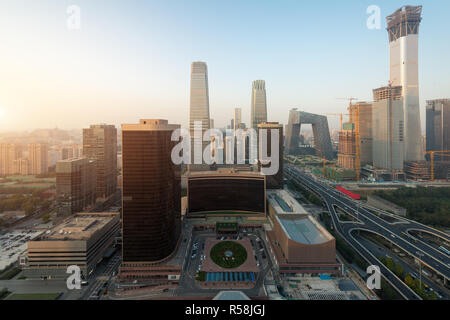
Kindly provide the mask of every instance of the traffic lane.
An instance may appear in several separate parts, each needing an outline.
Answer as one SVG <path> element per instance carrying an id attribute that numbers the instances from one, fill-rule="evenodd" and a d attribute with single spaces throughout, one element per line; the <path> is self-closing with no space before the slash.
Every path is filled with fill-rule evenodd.
<path id="1" fill-rule="evenodd" d="M 403 268 L 405 273 L 409 273 L 415 277 L 419 277 L 418 276 L 419 271 L 415 269 L 405 262 L 397 257 L 397 255 L 393 252 L 376 244 L 369 240 L 362 237 L 357 237 L 359 241 L 365 245 L 369 249 L 380 256 L 382 256 L 393 259 L 395 263 L 400 264 Z M 421 281 L 429 286 L 434 287 L 437 291 L 438 289 L 434 283 L 423 276 Z"/>
<path id="2" fill-rule="evenodd" d="M 431 268 L 436 269 L 436 271 L 447 277 L 450 272 L 450 268 L 448 266 L 448 262 L 444 262 L 435 257 L 431 255 L 427 252 L 426 248 L 419 246 L 416 248 L 403 239 L 399 238 L 402 239 L 395 244 L 399 245 L 403 241 L 402 245 L 408 247 L 411 255 L 416 256 L 414 253 L 417 251 L 421 251 L 425 255 L 431 257 L 424 259 L 424 263 L 428 264 Z M 377 225 L 383 227 L 381 228 L 389 229 L 390 225 L 382 225 L 386 222 L 380 218 L 375 216 L 375 218 L 381 220 L 381 223 L 372 221 L 369 217 L 364 217 L 366 218 L 365 222 L 369 225 Z M 335 197 L 328 195 L 325 191 L 325 194 L 322 194 L 326 201 L 332 201 L 331 199 L 345 203 L 350 200 L 345 198 L 341 199 L 343 195 L 335 196 Z M 358 211 L 358 206 L 352 203 L 347 202 L 348 206 L 354 211 Z M 395 233 L 395 230 L 389 230 L 388 233 Z M 324 187 L 322 186 L 317 186 L 318 190 Z M 442 253 L 437 255 L 442 258 Z M 364 208 L 360 213 L 364 214 Z M 369 213 L 365 210 L 368 214 L 373 216 L 369 211 Z M 433 259 L 438 262 L 430 260 Z"/>

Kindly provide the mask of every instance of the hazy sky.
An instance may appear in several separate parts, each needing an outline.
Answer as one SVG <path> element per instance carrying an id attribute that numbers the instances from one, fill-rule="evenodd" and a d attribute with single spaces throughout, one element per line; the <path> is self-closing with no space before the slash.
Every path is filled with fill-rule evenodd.
<path id="1" fill-rule="evenodd" d="M 206 61 L 209 69 L 210 113 L 217 126 L 226 126 L 232 117 L 234 106 L 242 107 L 243 122 L 250 123 L 251 80 L 262 79 L 266 81 L 269 120 L 287 123 L 289 108 L 296 107 L 309 112 L 326 113 L 346 112 L 347 102 L 336 98 L 353 96 L 363 100 L 372 100 L 372 89 L 388 84 L 388 42 L 384 18 L 403 5 L 423 5 L 423 19 L 420 30 L 419 54 L 420 90 L 423 123 L 425 99 L 450 98 L 450 35 L 447 20 L 450 2 L 433 0 L 404 2 L 393 0 L 316 1 L 210 0 L 165 0 L 155 1 L 133 0 L 0 0 L 0 131 L 7 131 L 54 127 L 68 129 L 85 127 L 93 123 L 135 123 L 140 118 L 164 118 L 184 126 L 188 124 L 190 62 Z M 366 26 L 368 5 L 378 5 L 381 9 L 382 29 L 370 31 Z M 68 6 L 74 4 L 81 8 L 81 30 L 70 30 L 66 27 Z M 330 118 L 331 127 L 337 126 L 338 118 Z"/>

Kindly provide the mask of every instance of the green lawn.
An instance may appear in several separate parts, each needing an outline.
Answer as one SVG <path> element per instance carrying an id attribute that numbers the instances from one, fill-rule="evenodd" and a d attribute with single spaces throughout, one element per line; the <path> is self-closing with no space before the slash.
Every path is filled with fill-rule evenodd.
<path id="1" fill-rule="evenodd" d="M 235 268 L 240 266 L 246 261 L 247 257 L 247 252 L 245 248 L 240 244 L 236 242 L 230 241 L 224 241 L 218 243 L 211 249 L 210 254 L 212 261 L 221 267 L 226 268 Z M 231 256 L 227 256 L 228 253 Z"/>
<path id="2" fill-rule="evenodd" d="M 8 300 L 54 300 L 58 297 L 60 293 L 35 293 L 33 294 L 13 294 L 6 299 Z"/>

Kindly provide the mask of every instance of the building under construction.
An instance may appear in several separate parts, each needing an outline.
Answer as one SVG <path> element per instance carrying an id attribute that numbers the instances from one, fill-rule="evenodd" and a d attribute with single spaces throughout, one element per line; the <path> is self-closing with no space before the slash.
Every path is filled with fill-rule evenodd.
<path id="1" fill-rule="evenodd" d="M 354 123 L 345 123 L 342 129 L 339 133 L 339 142 L 338 161 L 338 165 L 346 169 L 350 169 L 355 170 L 356 148 L 356 134 L 354 128 Z"/>
<path id="2" fill-rule="evenodd" d="M 406 175 L 407 179 L 419 181 L 420 180 L 432 180 L 431 176 L 431 162 L 427 161 L 409 161 L 404 163 L 404 171 Z M 434 179 L 443 180 L 449 180 L 450 176 L 450 161 L 434 161 Z"/>
<path id="3" fill-rule="evenodd" d="M 372 142 L 373 138 L 372 127 L 372 118 L 373 104 L 366 102 L 357 102 L 354 104 L 350 105 L 349 110 L 350 122 L 355 124 L 355 130 L 356 128 L 356 122 L 358 122 L 357 124 L 359 140 L 359 156 L 360 166 L 371 164 L 373 160 L 372 153 Z"/>
<path id="4" fill-rule="evenodd" d="M 348 109 L 349 113 L 349 123 L 343 124 L 339 135 L 338 165 L 344 169 L 357 170 L 359 171 L 361 166 L 372 163 L 372 104 L 365 102 L 360 102 L 350 105 Z"/>

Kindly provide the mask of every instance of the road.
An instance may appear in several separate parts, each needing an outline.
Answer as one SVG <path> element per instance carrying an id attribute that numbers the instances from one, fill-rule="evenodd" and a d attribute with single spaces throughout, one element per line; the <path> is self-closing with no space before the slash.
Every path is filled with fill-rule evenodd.
<path id="1" fill-rule="evenodd" d="M 377 215 L 372 211 L 364 207 L 359 203 L 333 188 L 324 183 L 318 181 L 314 178 L 297 168 L 287 164 L 285 172 L 288 177 L 295 183 L 299 184 L 321 197 L 331 215 L 333 224 L 337 232 L 362 256 L 371 264 L 380 266 L 382 276 L 395 287 L 404 298 L 415 300 L 421 298 L 416 294 L 400 279 L 388 269 L 374 256 L 370 250 L 354 237 L 353 233 L 359 230 L 364 230 L 370 232 L 377 233 L 396 245 L 448 280 L 450 273 L 450 257 L 426 243 L 417 238 L 410 236 L 408 230 L 415 230 L 432 233 L 448 241 L 449 239 L 448 235 L 440 231 L 411 220 L 403 219 L 402 223 L 390 223 Z M 343 222 L 338 219 L 338 215 L 336 211 L 338 207 L 360 220 L 357 222 Z"/>

